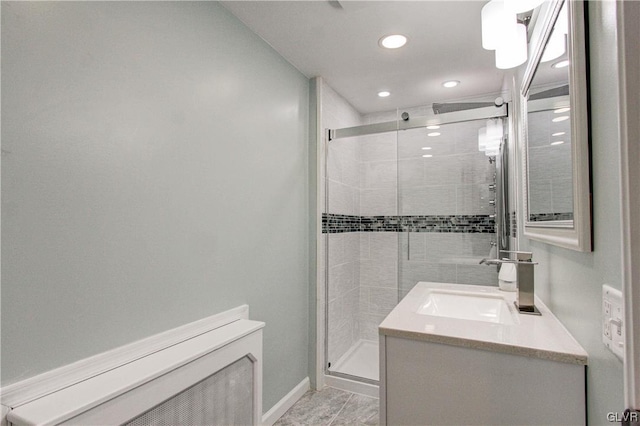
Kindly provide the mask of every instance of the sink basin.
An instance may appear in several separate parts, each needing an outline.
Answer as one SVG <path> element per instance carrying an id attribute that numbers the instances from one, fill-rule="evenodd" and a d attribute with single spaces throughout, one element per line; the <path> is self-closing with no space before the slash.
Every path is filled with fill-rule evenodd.
<path id="1" fill-rule="evenodd" d="M 428 315 L 460 319 L 503 324 L 515 324 L 510 307 L 505 299 L 499 295 L 469 292 L 462 292 L 451 290 L 438 290 L 434 289 L 429 291 L 426 298 L 418 307 L 417 313 L 423 315 Z"/>

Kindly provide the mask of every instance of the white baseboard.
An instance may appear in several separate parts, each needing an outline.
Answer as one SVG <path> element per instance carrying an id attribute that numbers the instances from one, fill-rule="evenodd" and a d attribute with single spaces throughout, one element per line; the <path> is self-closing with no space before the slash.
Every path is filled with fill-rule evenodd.
<path id="1" fill-rule="evenodd" d="M 271 426 L 290 408 L 310 389 L 310 381 L 308 377 L 306 377 L 268 411 L 262 416 L 262 426 Z"/>
<path id="2" fill-rule="evenodd" d="M 379 398 L 379 386 L 377 385 L 361 382 L 340 377 L 324 375 L 324 384 L 327 386 L 353 393 L 359 394 L 375 398 Z"/>

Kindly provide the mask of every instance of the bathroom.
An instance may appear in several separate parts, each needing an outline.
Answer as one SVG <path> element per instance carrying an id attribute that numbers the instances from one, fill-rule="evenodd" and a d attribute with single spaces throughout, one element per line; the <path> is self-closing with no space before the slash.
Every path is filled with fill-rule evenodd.
<path id="1" fill-rule="evenodd" d="M 324 360 L 333 343 L 325 344 L 325 261 L 335 245 L 326 250 L 322 213 L 348 214 L 324 209 L 324 130 L 393 121 L 407 111 L 412 119 L 426 116 L 433 103 L 448 101 L 438 78 L 436 94 L 399 104 L 393 98 L 402 91 L 419 95 L 419 89 L 401 86 L 371 87 L 371 113 L 350 106 L 363 100 L 346 99 L 324 74 L 305 75 L 271 43 L 238 16 L 249 2 L 2 2 L 2 369 L 2 388 L 157 334 L 245 304 L 250 307 L 250 318 L 263 322 L 262 414 L 286 411 L 305 390 L 339 385 Z M 633 106 L 633 70 L 639 53 L 623 45 L 638 35 L 622 25 L 638 16 L 636 2 L 597 1 L 587 4 L 593 251 L 579 252 L 527 238 L 519 225 L 510 248 L 532 252 L 536 265 L 535 292 L 589 355 L 586 404 L 589 424 L 607 424 L 609 413 L 620 413 L 633 405 L 624 364 L 602 344 L 602 284 L 624 291 L 632 265 L 624 248 L 632 225 L 626 208 L 638 200 L 625 192 L 630 179 L 619 174 L 626 157 L 625 133 L 634 134 L 622 103 Z M 457 277 L 498 280 L 494 268 L 465 262 L 490 256 L 492 240 L 482 233 L 464 233 L 444 257 L 453 259 Z M 392 277 L 402 284 L 401 251 L 406 241 L 391 233 L 369 233 L 359 240 L 354 262 L 380 266 L 379 259 L 362 259 L 366 240 L 390 238 Z M 520 88 L 521 68 L 504 81 L 499 73 L 498 93 L 483 91 L 450 97 L 456 101 L 492 103 L 499 94 L 509 103 Z M 375 135 L 396 164 L 410 132 L 428 137 L 426 127 Z M 476 167 L 485 167 L 483 180 L 468 185 L 484 185 L 463 215 L 485 214 L 479 200 L 492 198 L 488 187 L 494 165 L 485 158 Z M 360 196 L 359 216 L 421 215 L 395 203 L 387 211 L 382 201 L 366 212 L 367 197 Z M 471 2 L 452 27 L 463 28 L 467 20 L 479 26 L 482 3 Z M 511 212 L 522 213 L 522 183 L 510 176 Z M 391 14 L 386 28 L 373 28 L 372 51 L 385 55 L 377 40 L 396 28 Z M 406 243 L 417 257 L 420 241 L 427 233 L 409 233 Z M 341 2 L 343 11 L 328 2 L 310 2 L 347 15 L 357 2 Z M 320 24 L 307 27 L 308 37 L 322 40 L 327 36 Z M 375 383 L 364 380 L 349 391 L 365 395 Z M 408 44 L 393 54 L 409 52 L 420 42 L 408 34 Z M 493 55 L 480 47 L 480 34 L 464 35 L 478 40 L 477 55 Z M 446 2 L 427 2 L 436 15 Z M 395 57 L 382 61 L 380 66 L 393 69 Z M 383 88 L 393 93 L 387 99 L 375 96 Z M 345 65 L 336 60 L 324 66 L 339 68 Z M 453 210 L 426 214 L 456 215 Z M 623 71 L 629 73 L 628 83 L 619 78 Z M 281 25 L 284 37 L 294 29 Z M 264 12 L 265 22 L 278 16 Z"/>

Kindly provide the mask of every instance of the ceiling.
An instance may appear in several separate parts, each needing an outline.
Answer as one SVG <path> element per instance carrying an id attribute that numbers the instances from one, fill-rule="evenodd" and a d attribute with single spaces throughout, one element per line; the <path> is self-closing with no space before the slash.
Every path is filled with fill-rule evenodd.
<path id="1" fill-rule="evenodd" d="M 505 72 L 494 67 L 494 52 L 481 49 L 480 13 L 485 1 L 345 1 L 308 1 L 222 1 L 223 5 L 285 58 L 308 77 L 320 76 L 362 114 L 441 102 L 491 98 L 502 91 Z M 392 50 L 380 48 L 378 42 L 381 36 L 398 33 L 406 35 L 410 39 L 404 47 Z M 447 80 L 460 80 L 460 85 L 451 89 L 443 88 L 442 83 Z M 388 98 L 379 98 L 376 93 L 385 90 L 392 93 Z"/>

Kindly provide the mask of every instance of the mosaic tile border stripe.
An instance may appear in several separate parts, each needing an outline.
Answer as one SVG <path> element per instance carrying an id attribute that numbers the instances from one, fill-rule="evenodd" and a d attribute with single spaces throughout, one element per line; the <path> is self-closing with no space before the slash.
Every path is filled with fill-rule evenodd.
<path id="1" fill-rule="evenodd" d="M 423 232 L 446 233 L 495 233 L 495 219 L 488 215 L 438 215 L 416 216 L 363 216 L 332 214 L 323 213 L 322 222 L 322 233 L 362 232 Z"/>
<path id="2" fill-rule="evenodd" d="M 553 221 L 560 220 L 573 220 L 573 212 L 566 212 L 564 213 L 547 213 L 529 214 L 529 220 L 533 222 Z"/>

